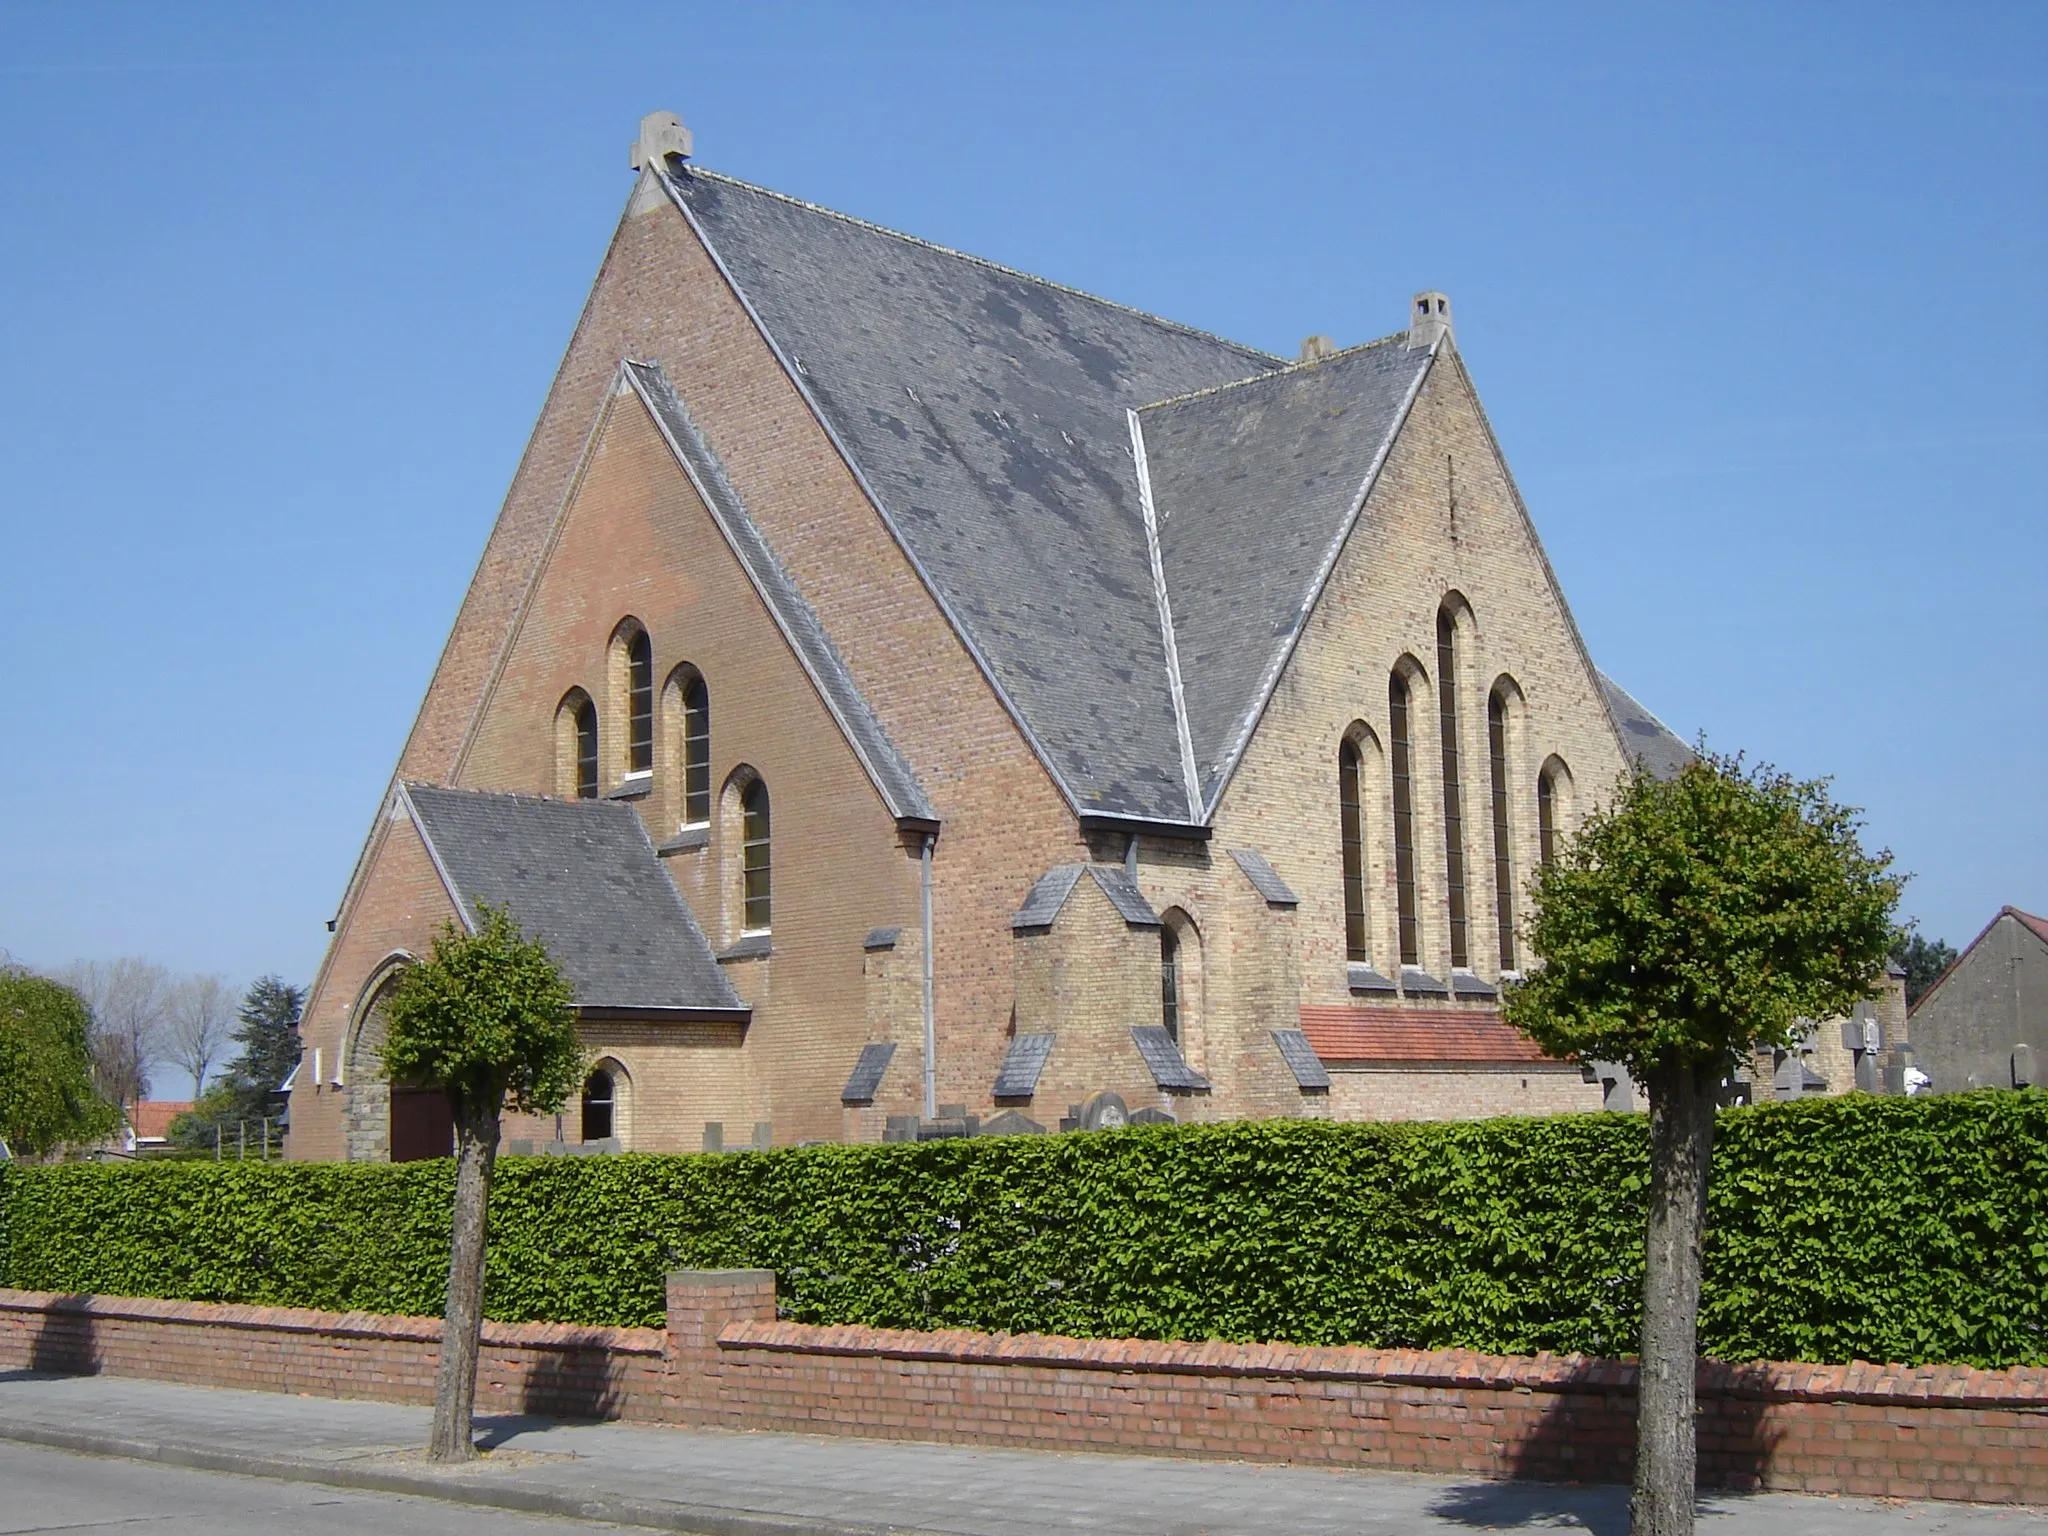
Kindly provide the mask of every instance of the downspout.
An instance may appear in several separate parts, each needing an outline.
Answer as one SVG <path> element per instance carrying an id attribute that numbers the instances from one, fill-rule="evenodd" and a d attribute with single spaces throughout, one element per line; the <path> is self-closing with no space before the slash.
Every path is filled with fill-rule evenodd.
<path id="1" fill-rule="evenodd" d="M 921 860 L 922 990 L 923 1020 L 923 1118 L 928 1121 L 936 1119 L 936 1047 L 933 944 L 933 858 L 936 835 L 927 833 L 922 842 Z"/>

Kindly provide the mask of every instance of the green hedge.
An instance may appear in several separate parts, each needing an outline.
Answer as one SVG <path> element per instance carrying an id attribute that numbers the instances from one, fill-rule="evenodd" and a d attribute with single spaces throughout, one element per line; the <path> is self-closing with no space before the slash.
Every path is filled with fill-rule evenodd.
<path id="1" fill-rule="evenodd" d="M 504 1160 L 494 1195 L 487 1309 L 496 1318 L 658 1325 L 670 1267 L 764 1266 L 778 1271 L 788 1315 L 801 1320 L 1118 1336 L 1464 1347 L 1501 1352 L 1629 1352 L 1638 1326 L 1647 1133 L 1641 1116 L 1594 1115 L 1399 1126 L 1282 1122 L 721 1155 Z M 2048 1094 L 1985 1093 L 1913 1100 L 1859 1097 L 1732 1111 L 1723 1116 L 1716 1158 L 1702 1343 L 1721 1358 L 2048 1363 Z M 443 1162 L 400 1166 L 213 1164 L 14 1167 L 0 1190 L 0 1273 L 15 1287 L 434 1314 L 443 1302 L 452 1170 Z"/>

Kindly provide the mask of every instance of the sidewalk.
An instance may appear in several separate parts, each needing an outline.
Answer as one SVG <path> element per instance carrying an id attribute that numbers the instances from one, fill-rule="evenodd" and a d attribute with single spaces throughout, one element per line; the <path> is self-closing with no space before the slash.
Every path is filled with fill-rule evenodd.
<path id="1" fill-rule="evenodd" d="M 1571 1529 L 1626 1536 L 1624 1489 L 1487 1483 L 1414 1475 L 1083 1454 L 1067 1455 L 911 1443 L 484 1418 L 479 1437 L 494 1452 L 476 1467 L 439 1470 L 418 1458 L 430 1417 L 425 1409 L 98 1377 L 59 1377 L 0 1372 L 0 1439 L 212 1470 L 431 1497 L 472 1505 L 720 1536 L 910 1536 L 1043 1536 L 1055 1532 L 1114 1532 L 1124 1536 L 1194 1536 L 1198 1533 L 1283 1532 L 1314 1536 L 1375 1532 Z M 1707 1495 L 1699 1526 L 1714 1536 L 1887 1536 L 1934 1532 L 1957 1536 L 2048 1536 L 2048 1510 L 1770 1495 Z"/>

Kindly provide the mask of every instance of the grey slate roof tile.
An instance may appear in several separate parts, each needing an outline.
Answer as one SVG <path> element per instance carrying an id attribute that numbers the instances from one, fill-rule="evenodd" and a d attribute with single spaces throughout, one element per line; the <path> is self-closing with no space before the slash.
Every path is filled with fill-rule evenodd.
<path id="1" fill-rule="evenodd" d="M 579 1008 L 703 1009 L 745 1013 L 746 1006 L 727 981 L 694 917 L 657 856 L 637 813 L 626 803 L 570 800 L 406 784 L 398 791 L 468 919 L 476 921 L 480 904 L 506 907 L 525 933 L 541 941 L 569 979 Z"/>
<path id="2" fill-rule="evenodd" d="M 842 1092 L 842 1102 L 848 1104 L 863 1104 L 872 1102 L 896 1049 L 895 1042 L 879 1042 L 864 1045 Z"/>
<path id="3" fill-rule="evenodd" d="M 824 626 L 775 556 L 659 366 L 646 363 L 627 363 L 624 373 L 655 419 L 704 498 L 731 547 L 863 763 L 893 816 L 928 820 L 938 819 L 918 780 L 859 691 Z"/>
<path id="4" fill-rule="evenodd" d="M 1370 962 L 1348 962 L 1347 967 L 1347 984 L 1350 991 L 1365 994 L 1393 994 L 1397 990 L 1395 980 L 1378 971 Z"/>
<path id="5" fill-rule="evenodd" d="M 1131 876 L 1121 866 L 1089 865 L 1087 871 L 1129 925 L 1157 927 L 1161 925 L 1160 917 Z"/>
<path id="6" fill-rule="evenodd" d="M 1261 851 L 1248 849 L 1230 849 L 1230 855 L 1262 898 L 1272 906 L 1281 907 L 1298 906 L 1299 898 L 1273 868 Z"/>
<path id="7" fill-rule="evenodd" d="M 1163 1089 L 1185 1091 L 1201 1091 L 1211 1088 L 1208 1080 L 1188 1065 L 1173 1038 L 1162 1025 L 1133 1026 L 1131 1035 L 1157 1086 Z"/>
<path id="8" fill-rule="evenodd" d="M 916 558 L 1082 810 L 1182 822 L 1196 817 L 1187 800 L 1126 413 L 1148 403 L 1256 375 L 1281 365 L 1272 356 L 707 172 L 695 170 L 668 185 L 783 353 L 801 366 L 802 381 Z"/>
<path id="9" fill-rule="evenodd" d="M 1327 1090 L 1332 1086 L 1329 1073 L 1302 1031 L 1298 1029 L 1274 1029 L 1270 1034 L 1300 1088 L 1308 1090 Z"/>
<path id="10" fill-rule="evenodd" d="M 1598 673 L 1605 702 L 1621 736 L 1625 750 L 1632 759 L 1640 759 L 1653 776 L 1663 779 L 1673 778 L 1696 758 L 1694 752 L 1650 712 L 1604 673 Z"/>
<path id="11" fill-rule="evenodd" d="M 1377 460 L 1389 441 L 1430 358 L 1395 338 L 1356 348 L 1316 363 L 1140 411 L 1195 759 L 1205 803 L 1211 806 L 1235 758 L 1251 714 L 1293 640 Z"/>
<path id="12" fill-rule="evenodd" d="M 1037 881 L 1012 920 L 1013 929 L 1024 929 L 1049 926 L 1053 923 L 1081 876 L 1086 866 L 1076 863 L 1055 866 Z"/>
<path id="13" fill-rule="evenodd" d="M 992 1088 L 993 1098 L 1026 1097 L 1033 1095 L 1056 1038 L 1053 1032 L 1018 1033 L 1010 1042 Z"/>

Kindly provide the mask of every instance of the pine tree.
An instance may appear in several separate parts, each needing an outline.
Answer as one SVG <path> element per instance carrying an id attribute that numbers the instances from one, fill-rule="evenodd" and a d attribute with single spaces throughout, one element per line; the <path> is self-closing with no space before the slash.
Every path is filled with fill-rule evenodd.
<path id="1" fill-rule="evenodd" d="M 171 1138 L 182 1147 L 201 1149 L 214 1146 L 217 1130 L 232 1138 L 245 1122 L 253 1139 L 262 1120 L 282 1121 L 288 1100 L 281 1086 L 298 1062 L 301 1050 L 298 1029 L 305 995 L 303 990 L 285 983 L 275 975 L 265 975 L 250 986 L 238 1010 L 239 1026 L 233 1038 L 242 1050 L 189 1113 L 179 1116 L 170 1129 Z"/>

